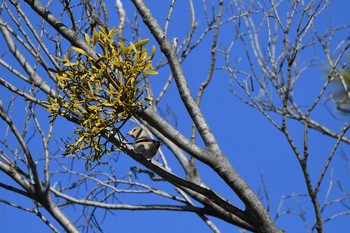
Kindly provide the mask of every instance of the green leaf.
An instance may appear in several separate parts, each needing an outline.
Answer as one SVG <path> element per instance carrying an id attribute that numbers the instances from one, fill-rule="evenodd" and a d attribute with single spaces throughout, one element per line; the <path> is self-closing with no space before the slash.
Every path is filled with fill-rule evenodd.
<path id="1" fill-rule="evenodd" d="M 90 44 L 90 38 L 86 32 L 84 35 L 86 43 L 89 44 Z"/>
<path id="2" fill-rule="evenodd" d="M 129 48 L 131 48 L 136 54 L 137 52 L 137 50 L 135 46 L 131 41 L 130 44 Z"/>
<path id="3" fill-rule="evenodd" d="M 158 72 L 154 70 L 146 70 L 142 72 L 145 74 L 150 75 L 154 75 L 158 74 Z"/>
<path id="4" fill-rule="evenodd" d="M 154 46 L 152 46 L 152 48 L 151 61 L 153 59 L 156 53 L 156 47 Z"/>
<path id="5" fill-rule="evenodd" d="M 128 49 L 126 48 L 122 42 L 118 42 L 118 44 L 121 49 L 124 53 L 128 53 Z"/>
<path id="6" fill-rule="evenodd" d="M 142 40 L 141 40 L 137 42 L 136 41 L 135 47 L 138 48 L 143 46 L 149 42 L 149 39 L 144 39 Z"/>
<path id="7" fill-rule="evenodd" d="M 72 49 L 86 56 L 86 57 L 90 57 L 91 56 L 87 54 L 86 51 L 80 48 L 72 46 Z"/>

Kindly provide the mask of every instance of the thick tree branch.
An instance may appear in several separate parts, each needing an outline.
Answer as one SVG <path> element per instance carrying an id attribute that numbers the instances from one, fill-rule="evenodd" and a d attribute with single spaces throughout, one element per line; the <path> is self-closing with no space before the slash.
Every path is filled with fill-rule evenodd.
<path id="1" fill-rule="evenodd" d="M 225 156 L 219 153 L 212 153 L 209 151 L 203 151 L 197 147 L 186 138 L 180 134 L 177 130 L 173 129 L 166 121 L 161 118 L 150 108 L 140 108 L 137 112 L 138 116 L 149 123 L 153 127 L 154 127 L 161 133 L 187 152 L 199 160 L 207 164 L 212 168 L 213 168 L 241 199 L 246 206 L 246 211 L 251 217 L 249 224 L 255 224 L 255 226 L 264 228 L 265 227 L 269 228 L 270 227 L 274 228 L 273 231 L 279 231 L 275 226 L 272 220 L 264 207 L 254 192 L 232 166 Z M 262 225 L 266 223 L 266 226 Z"/>
<path id="2" fill-rule="evenodd" d="M 28 81 L 31 84 L 33 84 L 38 87 L 46 93 L 51 95 L 52 96 L 56 96 L 56 91 L 49 86 L 36 72 L 28 62 L 24 55 L 20 52 L 19 48 L 17 47 L 10 34 L 10 33 L 1 18 L 0 19 L 0 28 L 2 35 L 3 35 L 8 47 L 13 55 L 21 65 L 25 71 L 29 74 L 30 78 Z"/>
<path id="3" fill-rule="evenodd" d="M 70 29 L 66 26 L 59 20 L 49 11 L 42 5 L 40 1 L 36 0 L 25 0 L 26 3 L 40 16 L 46 21 L 58 32 L 65 38 L 73 45 L 82 49 L 87 52 L 90 56 L 96 59 L 98 58 L 96 52 L 82 40 L 76 32 Z"/>
<path id="4" fill-rule="evenodd" d="M 14 123 L 6 113 L 4 108 L 3 107 L 1 99 L 0 101 L 0 116 L 7 124 L 16 138 L 20 145 L 23 150 L 23 152 L 25 156 L 27 165 L 28 165 L 28 169 L 30 169 L 33 177 L 33 183 L 34 181 L 33 187 L 35 188 L 35 192 L 36 192 L 40 193 L 42 189 L 40 176 L 36 166 L 36 163 L 34 161 L 31 153 L 26 142 L 20 133 L 17 129 Z M 15 178 L 16 176 L 16 180 L 21 182 L 24 186 L 25 187 L 30 188 L 31 186 L 28 182 L 24 182 L 24 179 L 22 179 L 13 173 L 17 173 L 13 169 L 6 169 L 6 171 L 10 172 L 7 174 L 11 174 L 13 175 L 11 177 Z"/>
<path id="5" fill-rule="evenodd" d="M 218 205 L 222 208 L 236 215 L 242 219 L 245 219 L 246 217 L 243 211 L 234 206 L 228 201 L 223 199 L 210 189 L 200 186 L 189 181 L 185 180 L 155 164 L 147 160 L 140 155 L 135 153 L 132 148 L 127 148 L 126 149 L 124 145 L 123 151 L 129 155 L 135 160 L 143 165 L 149 169 L 155 172 L 162 177 L 167 180 L 171 183 L 178 187 L 182 187 L 187 188 L 203 195 Z M 109 140 L 117 146 L 121 146 L 118 139 L 109 137 Z"/>
<path id="6" fill-rule="evenodd" d="M 243 201 L 251 218 L 249 222 L 256 225 L 263 232 L 267 231 L 276 232 L 281 232 L 275 225 L 269 215 L 260 201 L 253 191 L 239 175 L 232 166 L 225 156 L 222 154 L 220 149 L 204 118 L 189 89 L 178 59 L 175 47 L 170 42 L 145 4 L 142 0 L 133 0 L 133 2 L 148 28 L 157 41 L 162 51 L 166 56 L 175 79 L 181 99 L 194 122 L 204 142 L 209 149 L 205 157 L 206 163 L 215 170 Z M 201 160 L 202 156 L 192 155 L 196 158 Z M 159 127 L 154 127 L 158 130 L 159 130 Z M 154 124 L 158 124 L 155 121 Z"/>
<path id="7" fill-rule="evenodd" d="M 26 192 L 18 190 L 13 190 L 16 192 L 26 196 L 29 196 L 35 192 L 34 189 L 33 185 L 24 177 L 18 172 L 17 172 L 15 168 L 1 161 L 0 162 L 0 170 L 6 174 L 10 177 L 18 184 L 26 190 Z M 9 186 L 7 186 L 1 185 L 1 187 L 6 188 L 6 189 L 11 187 Z"/>
<path id="8" fill-rule="evenodd" d="M 181 211 L 185 211 L 199 213 L 207 214 L 204 208 L 200 208 L 193 206 L 187 205 L 183 206 L 173 205 L 158 205 L 154 204 L 146 205 L 139 205 L 117 204 L 111 204 L 93 201 L 82 199 L 78 199 L 71 196 L 65 194 L 53 188 L 51 188 L 51 192 L 55 194 L 57 196 L 63 198 L 69 202 L 86 206 L 90 206 L 107 209 L 114 210 L 160 210 Z"/>
<path id="9" fill-rule="evenodd" d="M 142 0 L 133 0 L 133 2 L 142 17 L 144 22 L 147 26 L 159 44 L 162 51 L 167 58 L 168 62 L 173 74 L 175 81 L 177 85 L 180 96 L 186 108 L 197 128 L 206 146 L 212 148 L 218 149 L 218 146 L 216 140 L 211 131 L 190 91 L 184 74 L 177 56 L 176 48 L 173 45 L 168 39 L 154 17 L 153 16 L 150 11 Z"/>

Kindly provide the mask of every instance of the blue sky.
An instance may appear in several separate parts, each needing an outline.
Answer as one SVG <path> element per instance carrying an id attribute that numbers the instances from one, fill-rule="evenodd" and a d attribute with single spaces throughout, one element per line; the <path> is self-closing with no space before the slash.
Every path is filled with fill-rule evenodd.
<path id="1" fill-rule="evenodd" d="M 306 189 L 301 170 L 291 149 L 283 135 L 277 130 L 255 109 L 250 108 L 235 97 L 229 90 L 229 74 L 221 70 L 216 70 L 212 81 L 205 93 L 202 102 L 202 110 L 223 151 L 237 170 L 255 191 L 262 193 L 261 175 L 263 176 L 269 193 L 271 214 L 274 218 L 282 196 L 292 194 L 306 194 Z M 212 232 L 195 214 L 190 213 L 155 211 L 146 212 L 126 211 L 113 211 L 114 215 L 109 215 L 102 225 L 105 232 L 121 232 L 125 233 L 138 232 Z M 210 43 L 213 38 L 210 32 L 201 45 L 193 51 L 182 65 L 193 95 L 197 95 L 198 87 L 207 75 L 210 56 Z M 35 216 L 1 204 L 0 209 L 0 228 L 4 232 L 15 233 L 30 230 L 30 232 L 49 232 L 48 228 Z M 301 77 L 296 86 L 295 99 L 298 104 L 307 106 L 317 95 L 324 82 L 324 56 L 318 47 L 318 66 L 313 67 Z M 335 140 L 310 130 L 310 166 L 312 178 L 316 178 L 334 144 Z M 322 33 L 326 32 L 330 26 L 338 26 L 350 23 L 349 11 L 350 2 L 345 0 L 337 0 L 316 20 L 316 27 Z M 159 106 L 163 111 L 168 105 L 174 113 L 175 118 L 170 118 L 171 123 L 177 122 L 177 127 L 185 136 L 190 137 L 191 123 L 178 95 L 174 81 Z M 177 37 L 181 42 L 189 29 L 189 19 L 187 1 L 178 1 L 168 32 L 170 38 Z M 203 164 L 197 163 L 203 181 L 219 193 L 235 203 L 240 203 L 235 196 L 216 175 Z M 337 153 L 330 167 L 334 181 L 340 181 L 345 190 L 350 190 L 348 166 Z M 312 116 L 312 118 L 338 132 L 348 119 L 338 120 L 329 114 L 321 103 Z M 306 212 L 308 228 L 312 227 L 314 214 L 308 197 L 299 197 L 288 200 L 281 210 L 291 208 L 297 211 L 301 205 Z M 277 224 L 288 232 L 305 232 L 304 224 L 298 216 L 291 214 L 278 219 Z M 170 1 L 153 2 L 147 1 L 149 6 L 160 24 L 164 25 Z M 165 83 L 170 72 L 166 67 L 159 70 L 159 75 L 150 77 L 153 93 L 157 96 Z M 325 224 L 325 231 L 330 232 L 345 232 L 349 225 L 349 215 Z M 231 23 L 227 23 L 219 33 L 220 49 L 227 48 L 235 33 Z M 138 165 L 126 156 L 120 155 L 115 167 L 118 177 L 124 176 L 130 167 Z M 73 125 L 60 119 L 55 125 L 55 139 L 71 136 Z M 290 121 L 292 135 L 299 149 L 303 146 L 303 128 L 298 122 Z M 127 203 L 167 203 L 166 201 L 152 197 L 142 199 L 121 195 L 119 201 Z M 12 200 L 32 208 L 32 203 L 0 188 L 0 198 Z M 211 218 L 222 232 L 240 232 L 237 228 L 215 218 Z M 335 35 L 331 46 L 334 50 L 338 43 L 349 35 L 349 29 Z M 164 147 L 164 152 L 174 172 L 179 171 L 179 164 Z M 16 103 L 15 121 L 20 122 L 23 115 L 23 104 L 19 99 Z M 195 41 L 206 26 L 200 10 L 198 10 L 198 26 Z M 331 173 L 327 172 L 321 191 L 320 200 L 324 200 Z M 338 205 L 325 211 L 325 218 L 345 209 Z M 79 214 L 79 209 L 65 208 L 64 212 L 74 220 Z M 130 2 L 125 2 L 124 6 L 129 17 L 133 19 L 134 9 Z M 238 48 L 232 55 L 233 59 L 244 59 L 243 50 Z M 142 38 L 150 37 L 149 32 L 140 21 Z M 168 184 L 157 183 L 153 185 L 175 193 Z M 76 161 L 75 167 L 81 172 L 84 168 L 84 161 Z M 337 199 L 340 194 L 335 187 L 331 194 L 331 199 Z M 311 51 L 303 53 L 302 59 L 307 59 L 312 56 Z M 45 113 L 40 111 L 42 122 L 48 121 Z M 140 182 L 150 183 L 148 177 L 140 177 Z M 340 149 L 348 153 L 349 147 L 341 144 Z M 111 19 L 116 12 L 111 2 Z M 8 96 L 0 95 L 3 102 L 9 101 Z M 217 67 L 223 66 L 223 59 L 219 58 Z M 133 126 L 130 122 L 125 128 L 125 133 Z M 155 64 L 161 56 L 158 48 Z M 247 70 L 245 61 L 242 61 L 242 70 Z M 32 148 L 41 157 L 40 149 Z M 8 179 L 1 172 L 0 180 Z M 0 86 L 0 93 L 6 90 Z M 199 2 L 195 2 L 195 7 L 200 6 Z M 117 23 L 110 20 L 110 24 Z M 24 85 L 20 81 L 17 85 Z M 156 42 L 151 40 L 150 45 Z M 238 92 L 239 87 L 234 85 Z M 14 83 L 18 82 L 12 77 Z M 126 31 L 126 36 L 131 34 Z M 58 181 L 61 177 L 55 177 Z M 99 210 L 102 216 L 104 212 Z M 277 120 L 278 116 L 273 115 Z"/>

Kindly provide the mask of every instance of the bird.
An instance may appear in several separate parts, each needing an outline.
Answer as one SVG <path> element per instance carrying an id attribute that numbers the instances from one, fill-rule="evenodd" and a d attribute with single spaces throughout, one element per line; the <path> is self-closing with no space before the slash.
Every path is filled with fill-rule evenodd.
<path id="1" fill-rule="evenodd" d="M 149 138 L 146 132 L 140 127 L 135 127 L 127 133 L 127 135 L 132 137 L 135 139 L 133 144 L 134 146 L 134 151 L 139 154 L 140 154 L 149 161 L 157 152 L 157 151 L 161 144 L 161 142 Z"/>

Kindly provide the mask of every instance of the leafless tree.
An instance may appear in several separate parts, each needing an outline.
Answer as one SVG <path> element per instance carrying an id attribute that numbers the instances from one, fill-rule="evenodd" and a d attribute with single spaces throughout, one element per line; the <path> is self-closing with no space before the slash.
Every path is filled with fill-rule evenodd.
<path id="1" fill-rule="evenodd" d="M 156 210 L 193 212 L 214 232 L 220 232 L 216 218 L 245 230 L 253 232 L 284 232 L 275 223 L 288 214 L 295 214 L 301 218 L 307 231 L 325 232 L 325 224 L 333 219 L 349 216 L 350 211 L 348 205 L 350 192 L 342 182 L 334 178 L 331 165 L 336 155 L 341 154 L 347 166 L 346 150 L 339 150 L 341 145 L 348 146 L 350 139 L 347 135 L 350 124 L 346 123 L 337 129 L 331 128 L 327 122 L 320 122 L 312 117 L 321 109 L 327 109 L 323 100 L 330 99 L 327 90 L 336 79 L 341 81 L 345 94 L 349 95 L 344 79 L 343 62 L 349 48 L 349 25 L 332 26 L 325 33 L 318 29 L 318 21 L 332 6 L 332 1 L 321 0 L 275 1 L 242 0 L 222 1 L 187 1 L 188 9 L 183 10 L 183 2 L 174 0 L 157 3 L 140 0 L 125 1 L 116 0 L 113 7 L 109 1 L 75 1 L 3 0 L 0 8 L 1 52 L 0 62 L 1 66 L 0 82 L 1 86 L 0 112 L 1 124 L 0 171 L 8 178 L 0 180 L 0 188 L 31 201 L 33 207 L 26 207 L 15 201 L 0 197 L 0 203 L 35 214 L 55 233 L 63 229 L 68 232 L 103 232 L 102 215 L 97 210 L 104 210 L 107 215 L 119 210 Z M 159 90 L 154 89 L 156 77 L 140 76 L 146 94 L 153 97 L 152 103 L 134 109 L 133 117 L 129 120 L 146 128 L 164 144 L 155 159 L 149 161 L 133 151 L 132 146 L 126 144 L 123 135 L 116 136 L 114 128 L 108 128 L 104 135 L 113 150 L 110 156 L 104 156 L 99 164 L 85 171 L 84 160 L 73 154 L 63 155 L 65 145 L 60 139 L 66 140 L 73 135 L 74 127 L 81 125 L 81 119 L 74 114 L 57 117 L 54 121 L 49 117 L 47 97 L 56 98 L 60 95 L 58 81 L 52 70 L 61 68 L 62 64 L 58 58 L 63 58 L 71 46 L 77 47 L 93 58 L 98 59 L 97 51 L 84 42 L 84 34 L 90 35 L 100 26 L 106 28 L 117 27 L 117 41 L 134 42 L 147 38 L 156 45 L 159 51 L 153 66 L 163 75 L 167 73 L 167 80 L 157 81 L 164 86 Z M 261 175 L 262 195 L 252 189 L 235 169 L 219 144 L 201 110 L 205 94 L 215 77 L 221 75 L 228 77 L 229 89 L 239 100 L 256 109 L 284 136 L 300 166 L 296 173 L 302 173 L 307 193 L 287 193 L 282 197 L 274 217 L 270 208 L 269 186 Z M 210 55 L 205 77 L 196 87 L 196 93 L 190 90 L 189 83 L 199 77 L 187 77 L 184 72 L 184 64 L 200 62 L 196 57 L 190 57 L 199 50 L 206 50 Z M 313 136 L 314 132 L 334 143 L 320 170 L 314 171 Z M 325 83 L 315 91 L 301 95 L 297 86 L 302 84 L 311 71 L 321 66 L 325 67 Z M 172 99 L 173 104 L 184 107 L 181 115 L 190 118 L 189 137 L 178 129 L 177 115 L 172 113 L 172 106 L 164 107 L 164 97 L 175 88 L 178 95 Z M 207 177 L 198 170 L 202 163 L 215 173 L 231 192 L 221 193 L 206 183 Z M 287 202 L 299 198 L 307 198 L 313 211 L 311 223 L 303 209 L 284 208 Z M 120 198 L 126 196 L 151 197 L 152 204 L 121 203 Z M 175 13 L 188 14 L 189 22 L 179 29 Z M 65 213 L 64 208 L 77 208 L 79 215 L 73 220 Z M 134 161 L 131 166 L 120 165 L 127 155 Z M 341 205 L 340 211 L 325 213 L 330 206 Z M 226 30 L 231 30 L 231 38 L 219 37 Z M 243 204 L 236 204 L 231 196 L 235 196 Z M 299 135 L 292 132 L 296 126 L 300 130 Z M 166 200 L 167 204 L 157 204 L 157 200 Z M 154 3 L 163 10 L 155 11 Z M 338 196 L 330 195 L 336 188 Z M 61 125 L 67 125 L 66 129 L 60 130 Z M 171 188 L 164 186 L 166 182 Z"/>

